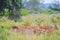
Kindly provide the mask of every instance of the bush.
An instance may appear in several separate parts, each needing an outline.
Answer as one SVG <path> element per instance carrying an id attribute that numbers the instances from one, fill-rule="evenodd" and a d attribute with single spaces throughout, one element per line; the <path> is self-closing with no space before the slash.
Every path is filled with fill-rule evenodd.
<path id="1" fill-rule="evenodd" d="M 41 10 L 41 13 L 44 14 L 56 14 L 56 12 L 52 10 Z"/>
<path id="2" fill-rule="evenodd" d="M 29 10 L 23 9 L 21 11 L 21 15 L 25 15 L 29 14 Z"/>

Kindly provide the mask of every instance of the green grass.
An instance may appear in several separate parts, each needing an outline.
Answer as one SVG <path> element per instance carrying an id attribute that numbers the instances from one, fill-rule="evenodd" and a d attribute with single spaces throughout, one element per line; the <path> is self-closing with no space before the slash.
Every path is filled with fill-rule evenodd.
<path id="1" fill-rule="evenodd" d="M 0 18 L 0 40 L 60 40 L 60 15 L 58 14 L 53 14 L 49 15 L 45 14 L 28 14 L 30 15 L 22 16 L 22 19 L 21 20 L 23 21 L 19 22 L 15 22 L 12 20 L 10 20 L 6 17 L 4 17 Z M 56 20 L 56 22 L 58 25 L 59 30 L 56 30 L 52 32 L 47 34 L 41 33 L 42 34 L 38 36 L 34 35 L 33 36 L 25 35 L 21 35 L 20 33 L 12 32 L 10 29 L 11 26 L 14 25 L 18 25 L 19 26 L 23 23 L 24 23 L 28 25 L 29 24 L 35 26 L 36 24 L 36 20 L 38 20 L 42 21 L 41 24 L 42 25 L 53 25 L 52 21 L 51 20 L 52 17 Z M 53 17 L 53 16 L 54 16 L 55 17 Z"/>

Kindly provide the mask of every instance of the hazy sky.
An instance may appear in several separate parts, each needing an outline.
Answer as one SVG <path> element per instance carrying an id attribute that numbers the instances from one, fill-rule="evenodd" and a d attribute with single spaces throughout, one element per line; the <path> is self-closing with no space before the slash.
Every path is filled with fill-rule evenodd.
<path id="1" fill-rule="evenodd" d="M 52 0 L 44 0 L 44 3 L 52 3 Z"/>
<path id="2" fill-rule="evenodd" d="M 58 1 L 60 4 L 60 0 L 44 0 L 44 3 L 51 3 L 55 1 Z"/>
<path id="3" fill-rule="evenodd" d="M 44 0 L 44 4 L 47 3 L 52 3 L 54 1 L 56 0 L 54 0 Z M 60 3 L 60 0 L 57 0 L 55 1 L 59 1 Z M 25 0 L 27 1 L 29 0 Z"/>

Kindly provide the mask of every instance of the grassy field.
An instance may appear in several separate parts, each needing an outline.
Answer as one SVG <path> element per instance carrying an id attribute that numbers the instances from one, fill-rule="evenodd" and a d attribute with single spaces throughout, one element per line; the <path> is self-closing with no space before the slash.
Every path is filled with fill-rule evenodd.
<path id="1" fill-rule="evenodd" d="M 0 40 L 60 40 L 60 14 L 29 14 L 25 16 L 21 16 L 21 21 L 20 22 L 18 21 L 19 22 L 14 22 L 14 20 L 10 20 L 6 17 L 4 17 L 0 18 Z M 55 23 L 57 24 L 58 28 L 58 30 L 54 30 L 53 32 L 47 33 L 42 33 L 38 36 L 37 37 L 34 33 L 34 35 L 30 35 L 26 34 L 21 35 L 20 32 L 11 31 L 10 27 L 11 28 L 13 26 L 19 26 L 20 27 L 23 23 L 27 25 L 37 26 L 35 25 L 37 25 L 36 20 L 38 20 L 42 22 L 39 24 L 43 25 L 47 26 L 45 25 L 53 26 L 54 25 L 51 19 L 53 18 L 56 22 Z"/>

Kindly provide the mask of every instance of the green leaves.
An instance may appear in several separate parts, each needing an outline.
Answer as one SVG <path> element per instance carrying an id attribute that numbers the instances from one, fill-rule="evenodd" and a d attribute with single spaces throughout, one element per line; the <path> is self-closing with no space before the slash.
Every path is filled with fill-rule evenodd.
<path id="1" fill-rule="evenodd" d="M 28 15 L 30 11 L 25 9 L 22 9 L 21 11 L 21 15 Z"/>

